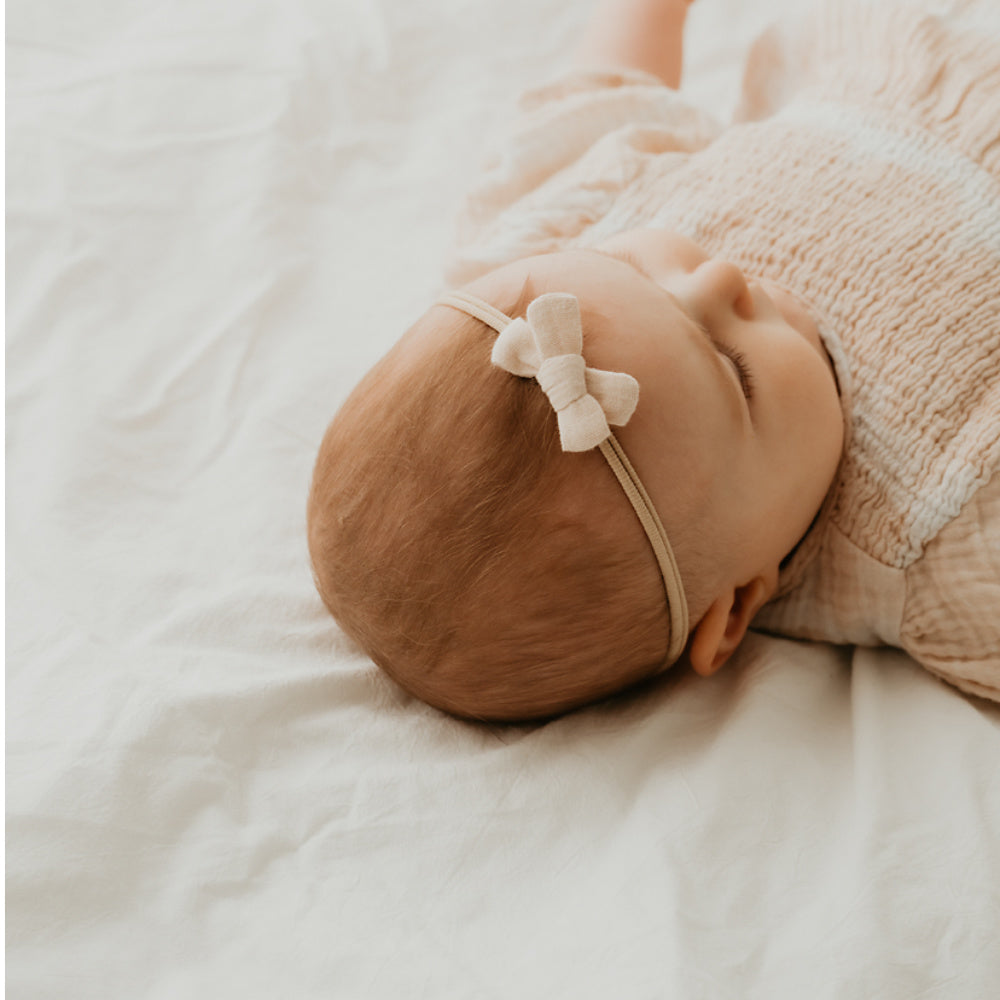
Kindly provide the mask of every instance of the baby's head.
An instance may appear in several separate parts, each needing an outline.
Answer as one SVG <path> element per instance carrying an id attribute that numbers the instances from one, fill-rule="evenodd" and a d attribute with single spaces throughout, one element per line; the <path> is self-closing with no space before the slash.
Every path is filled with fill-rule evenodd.
<path id="1" fill-rule="evenodd" d="M 332 422 L 320 449 L 308 509 L 310 550 L 320 595 L 341 625 L 397 682 L 422 699 L 456 715 L 488 719 L 530 719 L 557 714 L 620 690 L 661 670 L 677 646 L 697 672 L 710 674 L 726 660 L 777 583 L 779 564 L 807 530 L 833 479 L 842 446 L 843 423 L 833 374 L 809 317 L 781 291 L 750 284 L 732 265 L 709 259 L 691 243 L 667 231 L 633 230 L 593 248 L 530 257 L 493 271 L 465 289 L 510 317 L 523 317 L 530 302 L 549 292 L 568 293 L 578 303 L 587 368 L 630 374 L 641 386 L 637 407 L 615 434 L 662 522 L 686 597 L 690 633 L 678 632 L 677 600 L 668 602 L 669 576 L 603 450 L 563 451 L 554 406 L 533 377 L 518 377 L 490 362 L 496 334 L 484 321 L 450 305 L 434 305 L 357 387 Z"/>

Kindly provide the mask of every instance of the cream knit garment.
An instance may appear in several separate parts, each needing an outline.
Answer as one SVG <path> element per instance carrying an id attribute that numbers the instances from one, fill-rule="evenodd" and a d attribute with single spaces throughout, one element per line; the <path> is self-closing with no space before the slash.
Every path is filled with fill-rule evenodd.
<path id="1" fill-rule="evenodd" d="M 777 282 L 810 305 L 838 371 L 849 438 L 838 477 L 817 520 L 783 570 L 779 595 L 760 614 L 754 625 L 798 637 L 903 647 L 927 668 L 967 691 L 1000 700 L 1000 387 L 1000 5 L 997 1 L 839 2 L 819 9 L 800 25 L 762 37 L 748 62 L 740 121 L 724 129 L 653 78 L 637 72 L 578 72 L 524 95 L 517 125 L 471 193 L 460 218 L 459 249 L 446 277 L 458 284 L 523 255 L 592 244 L 635 226 L 669 226 L 751 273 Z"/>

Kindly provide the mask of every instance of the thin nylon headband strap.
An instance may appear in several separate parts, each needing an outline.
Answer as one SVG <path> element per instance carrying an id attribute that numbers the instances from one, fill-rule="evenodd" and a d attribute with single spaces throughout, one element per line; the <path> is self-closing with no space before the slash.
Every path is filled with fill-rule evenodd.
<path id="1" fill-rule="evenodd" d="M 651 500 L 618 440 L 613 433 L 599 445 L 599 449 L 613 472 L 635 512 L 648 538 L 660 570 L 666 593 L 670 624 L 670 640 L 665 665 L 671 665 L 682 653 L 687 641 L 689 624 L 687 603 L 678 567 L 664 528 Z M 478 319 L 499 333 L 513 320 L 484 300 L 463 291 L 452 291 L 441 296 L 436 303 L 456 308 Z"/>

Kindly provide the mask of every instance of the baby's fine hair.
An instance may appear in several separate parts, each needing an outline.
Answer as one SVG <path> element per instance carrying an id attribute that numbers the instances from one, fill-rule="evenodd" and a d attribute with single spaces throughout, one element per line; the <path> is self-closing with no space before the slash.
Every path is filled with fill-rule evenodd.
<path id="1" fill-rule="evenodd" d="M 359 384 L 331 422 L 319 450 L 307 508 L 309 549 L 319 594 L 344 631 L 402 687 L 425 702 L 459 717 L 504 721 L 550 717 L 611 694 L 658 671 L 668 650 L 669 620 L 662 580 L 645 534 L 599 451 L 566 453 L 560 447 L 554 411 L 534 380 L 516 378 L 490 364 L 494 332 L 480 321 L 440 306 L 431 308 Z M 518 302 L 494 303 L 510 316 L 524 315 L 526 295 Z M 420 338 L 433 334 L 441 349 L 420 349 Z"/>

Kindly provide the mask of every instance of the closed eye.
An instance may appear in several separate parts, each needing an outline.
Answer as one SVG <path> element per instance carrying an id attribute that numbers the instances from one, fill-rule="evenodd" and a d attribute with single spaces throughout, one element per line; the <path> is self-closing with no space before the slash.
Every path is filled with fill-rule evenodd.
<path id="1" fill-rule="evenodd" d="M 754 383 L 752 374 L 744 354 L 735 348 L 714 341 L 717 349 L 731 361 L 736 371 L 745 397 L 748 402 L 752 402 L 754 395 Z"/>
<path id="2" fill-rule="evenodd" d="M 725 344 L 713 337 L 706 327 L 700 322 L 693 320 L 700 332 L 713 347 L 730 361 L 738 378 L 742 392 L 748 404 L 754 399 L 754 379 L 745 355 L 735 347 Z M 676 300 L 678 308 L 682 308 Z"/>

